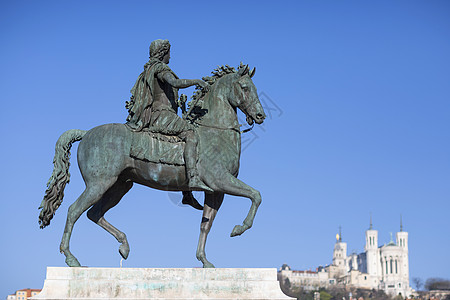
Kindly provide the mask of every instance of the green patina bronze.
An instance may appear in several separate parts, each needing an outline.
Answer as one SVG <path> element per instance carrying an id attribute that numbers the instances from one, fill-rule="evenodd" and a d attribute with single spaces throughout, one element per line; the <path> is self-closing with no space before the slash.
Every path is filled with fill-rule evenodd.
<path id="1" fill-rule="evenodd" d="M 242 225 L 236 225 L 230 236 L 238 236 L 251 227 L 261 200 L 260 193 L 237 178 L 241 147 L 241 133 L 237 115 L 237 107 L 245 114 L 249 125 L 260 124 L 265 120 L 265 114 L 251 78 L 255 72 L 242 63 L 237 70 L 226 65 L 213 70 L 211 77 L 205 77 L 201 80 L 179 79 L 168 66 L 170 55 L 170 44 L 165 40 L 155 40 L 150 47 L 150 59 L 131 90 L 132 96 L 127 105 L 129 115 L 125 124 L 105 124 L 87 131 L 81 130 L 69 130 L 63 133 L 56 143 L 53 172 L 40 208 L 39 221 L 41 228 L 48 226 L 63 199 L 65 186 L 70 180 L 69 167 L 70 149 L 73 142 L 80 141 L 77 154 L 78 163 L 87 188 L 69 208 L 60 250 L 66 257 L 66 263 L 70 266 L 81 266 L 69 249 L 69 243 L 75 221 L 87 210 L 87 217 L 114 236 L 120 244 L 119 253 L 126 260 L 130 250 L 126 235 L 105 220 L 104 214 L 118 203 L 135 183 L 161 190 L 183 192 L 183 202 L 203 211 L 196 257 L 203 263 L 203 267 L 215 267 L 206 259 L 205 250 L 206 239 L 225 194 L 250 198 L 252 205 Z M 178 97 L 178 89 L 197 85 L 197 89 L 187 111 L 185 107 L 186 96 Z M 205 191 L 204 208 L 192 196 L 192 190 Z M 180 106 L 183 119 L 176 114 Z"/>

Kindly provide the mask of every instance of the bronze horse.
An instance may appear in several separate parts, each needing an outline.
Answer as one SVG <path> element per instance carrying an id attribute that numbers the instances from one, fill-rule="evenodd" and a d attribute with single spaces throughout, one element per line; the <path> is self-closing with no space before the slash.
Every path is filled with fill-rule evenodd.
<path id="1" fill-rule="evenodd" d="M 77 154 L 79 167 L 87 188 L 69 208 L 60 250 L 66 257 L 65 263 L 73 268 L 81 265 L 69 249 L 69 243 L 74 224 L 86 209 L 88 218 L 114 236 L 120 244 L 119 252 L 124 259 L 128 257 L 129 245 L 125 234 L 113 226 L 104 218 L 104 214 L 118 203 L 131 188 L 136 183 L 160 190 L 175 191 L 188 191 L 188 186 L 184 165 L 174 165 L 157 163 L 136 159 L 130 156 L 130 149 L 134 133 L 123 124 L 105 124 L 87 131 L 81 130 L 69 130 L 63 133 L 55 144 L 54 169 L 48 183 L 45 195 L 40 207 L 39 221 L 41 228 L 47 227 L 63 199 L 65 186 L 70 180 L 69 167 L 70 149 L 73 142 L 81 140 Z M 218 210 L 222 203 L 225 194 L 249 198 L 252 203 L 248 213 L 242 225 L 236 225 L 230 235 L 237 236 L 251 228 L 258 208 L 261 202 L 261 195 L 257 190 L 237 179 L 241 148 L 241 136 L 237 115 L 237 107 L 247 116 L 247 122 L 251 125 L 255 122 L 260 125 L 266 117 L 258 97 L 256 88 L 252 81 L 255 69 L 250 71 L 248 67 L 242 65 L 237 71 L 227 66 L 218 68 L 209 81 L 209 90 L 202 98 L 204 115 L 195 120 L 197 133 L 199 137 L 198 152 L 198 169 L 200 177 L 214 192 L 206 193 L 196 258 L 203 263 L 203 267 L 215 267 L 206 259 L 205 250 L 206 239 Z"/>

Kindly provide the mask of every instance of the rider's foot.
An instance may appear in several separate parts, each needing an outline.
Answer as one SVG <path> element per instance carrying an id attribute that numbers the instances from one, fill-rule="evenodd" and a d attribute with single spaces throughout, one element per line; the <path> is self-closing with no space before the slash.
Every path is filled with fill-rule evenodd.
<path id="1" fill-rule="evenodd" d="M 199 176 L 194 176 L 190 178 L 189 183 L 189 188 L 192 190 L 203 190 L 209 192 L 214 192 L 211 188 L 205 185 L 198 177 Z"/>
<path id="2" fill-rule="evenodd" d="M 186 191 L 188 192 L 183 192 L 183 196 L 182 203 L 186 205 L 189 205 L 198 210 L 203 210 L 203 206 L 196 200 L 191 191 Z"/>

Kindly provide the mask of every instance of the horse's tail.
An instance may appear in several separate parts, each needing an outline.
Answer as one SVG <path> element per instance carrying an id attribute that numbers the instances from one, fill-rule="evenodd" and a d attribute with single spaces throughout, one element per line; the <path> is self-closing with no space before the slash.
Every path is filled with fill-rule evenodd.
<path id="1" fill-rule="evenodd" d="M 69 165 L 70 167 L 70 150 L 73 143 L 81 140 L 88 131 L 74 129 L 64 132 L 59 138 L 55 147 L 55 155 L 53 160 L 54 168 L 51 176 L 48 182 L 44 197 L 39 208 L 41 211 L 39 217 L 40 228 L 44 228 L 49 225 L 56 211 L 61 204 L 63 199 L 65 186 L 70 180 Z"/>

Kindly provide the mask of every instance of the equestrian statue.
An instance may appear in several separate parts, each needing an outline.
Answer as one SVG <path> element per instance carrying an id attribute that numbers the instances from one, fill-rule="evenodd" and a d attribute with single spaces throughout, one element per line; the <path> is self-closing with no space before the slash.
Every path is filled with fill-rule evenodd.
<path id="1" fill-rule="evenodd" d="M 88 218 L 114 236 L 120 244 L 119 253 L 126 260 L 130 250 L 126 235 L 107 221 L 104 216 L 107 211 L 116 205 L 135 183 L 166 191 L 182 191 L 184 203 L 203 211 L 196 257 L 205 267 L 215 267 L 206 259 L 205 246 L 208 233 L 226 194 L 245 197 L 251 199 L 251 207 L 242 225 L 236 225 L 231 232 L 232 237 L 240 235 L 252 226 L 261 198 L 260 192 L 237 179 L 241 148 L 241 132 L 237 114 L 237 107 L 245 114 L 247 123 L 251 126 L 262 123 L 266 116 L 259 100 L 256 88 L 251 79 L 256 71 L 241 63 L 237 70 L 227 65 L 217 67 L 210 76 L 199 79 L 180 79 L 168 66 L 170 58 L 170 43 L 166 40 L 154 40 L 150 46 L 150 58 L 132 89 L 130 101 L 126 102 L 128 116 L 125 124 L 107 124 L 96 127 L 88 131 L 75 129 L 64 132 L 56 142 L 53 172 L 48 182 L 44 198 L 40 206 L 39 224 L 42 229 L 48 226 L 63 199 L 65 186 L 69 181 L 70 150 L 73 143 L 80 140 L 77 154 L 78 164 L 86 185 L 85 190 L 69 208 L 60 250 L 66 257 L 65 262 L 70 267 L 82 266 L 68 248 L 74 224 L 86 210 Z M 196 90 L 186 110 L 186 95 L 178 96 L 178 90 L 196 85 Z M 205 195 L 204 206 L 200 205 L 192 195 L 192 191 L 203 191 Z M 182 117 L 177 114 L 181 107 Z"/>

